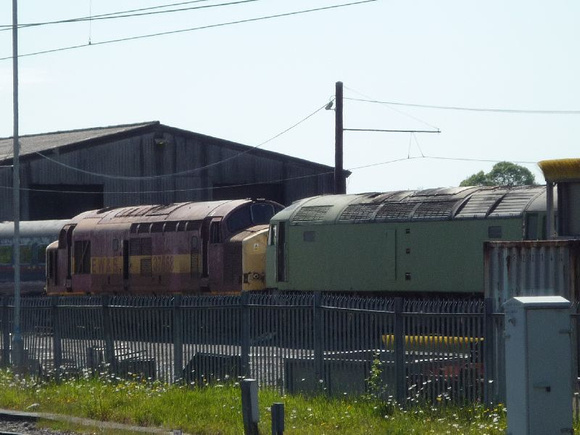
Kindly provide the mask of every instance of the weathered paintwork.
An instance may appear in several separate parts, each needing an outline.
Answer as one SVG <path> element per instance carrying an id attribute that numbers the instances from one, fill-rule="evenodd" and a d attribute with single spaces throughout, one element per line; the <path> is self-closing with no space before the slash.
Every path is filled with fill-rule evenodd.
<path id="1" fill-rule="evenodd" d="M 242 291 L 252 291 L 264 289 L 266 284 L 266 251 L 268 235 L 268 225 L 261 227 L 255 227 L 255 231 L 246 236 L 242 240 L 242 271 L 243 275 L 242 286 Z"/>
<path id="2" fill-rule="evenodd" d="M 331 291 L 340 292 L 461 293 L 483 293 L 483 242 L 489 240 L 518 240 L 544 237 L 545 188 L 539 186 L 509 189 L 476 187 L 352 195 L 320 196 L 300 201 L 276 215 L 271 222 L 271 234 L 267 251 L 267 287 L 283 290 Z"/>
<path id="3" fill-rule="evenodd" d="M 486 242 L 484 247 L 485 297 L 493 300 L 494 310 L 501 311 L 505 302 L 514 297 L 521 296 L 527 296 L 550 295 L 561 296 L 572 302 L 577 302 L 579 298 L 580 286 L 580 240 L 563 240 Z"/>
<path id="4" fill-rule="evenodd" d="M 90 293 L 143 294 L 188 293 L 233 293 L 242 291 L 245 272 L 243 268 L 244 240 L 264 231 L 271 217 L 282 208 L 278 203 L 262 200 L 231 200 L 210 202 L 173 204 L 166 206 L 143 206 L 96 210 L 81 214 L 62 230 L 58 242 L 47 249 L 48 262 L 47 289 L 48 294 Z M 257 290 L 265 288 L 263 271 L 257 271 L 263 277 L 255 281 L 248 289 Z M 265 263 L 265 248 L 252 254 L 262 258 L 254 261 Z"/>

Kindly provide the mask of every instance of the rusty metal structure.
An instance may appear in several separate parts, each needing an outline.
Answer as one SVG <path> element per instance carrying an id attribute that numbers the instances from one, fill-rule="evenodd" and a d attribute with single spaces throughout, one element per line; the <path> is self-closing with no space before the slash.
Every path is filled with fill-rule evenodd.
<path id="1" fill-rule="evenodd" d="M 127 207 L 93 210 L 77 216 L 61 229 L 58 240 L 47 247 L 47 294 L 147 294 L 238 293 L 244 290 L 259 290 L 265 288 L 265 252 L 267 237 L 267 225 L 271 217 L 283 207 L 279 203 L 265 200 L 226 200 L 220 201 Z"/>

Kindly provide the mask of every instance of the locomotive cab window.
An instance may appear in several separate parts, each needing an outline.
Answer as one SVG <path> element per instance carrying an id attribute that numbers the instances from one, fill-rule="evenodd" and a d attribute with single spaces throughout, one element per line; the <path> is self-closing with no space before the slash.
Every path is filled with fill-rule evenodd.
<path id="1" fill-rule="evenodd" d="M 235 233 L 243 229 L 251 226 L 252 222 L 250 211 L 249 207 L 243 207 L 237 210 L 236 210 L 228 217 L 226 225 L 229 232 Z"/>
<path id="2" fill-rule="evenodd" d="M 60 249 L 64 249 L 67 245 L 67 230 L 68 229 L 64 228 L 60 231 L 58 241 L 58 248 Z"/>
<path id="3" fill-rule="evenodd" d="M 257 203 L 251 205 L 251 211 L 252 223 L 257 225 L 258 224 L 267 224 L 276 212 L 275 208 L 271 204 L 261 203 Z"/>
<path id="4" fill-rule="evenodd" d="M 52 250 L 47 253 L 47 274 L 49 279 L 53 280 L 55 285 L 58 284 L 58 270 L 57 253 L 53 250 Z"/>
<path id="5" fill-rule="evenodd" d="M 270 204 L 264 203 L 255 203 L 250 206 L 243 207 L 235 211 L 229 216 L 226 224 L 229 232 L 234 233 L 253 225 L 268 224 L 270 220 L 279 210 Z"/>
<path id="6" fill-rule="evenodd" d="M 87 240 L 88 241 L 74 241 L 74 262 L 75 274 L 90 274 L 91 256 L 91 242 Z"/>
<path id="7" fill-rule="evenodd" d="M 221 238 L 220 223 L 218 222 L 212 222 L 210 226 L 210 243 L 221 243 Z"/>
<path id="8" fill-rule="evenodd" d="M 268 237 L 268 245 L 272 246 L 276 245 L 277 237 L 278 226 L 275 224 L 271 225 L 270 226 Z"/>

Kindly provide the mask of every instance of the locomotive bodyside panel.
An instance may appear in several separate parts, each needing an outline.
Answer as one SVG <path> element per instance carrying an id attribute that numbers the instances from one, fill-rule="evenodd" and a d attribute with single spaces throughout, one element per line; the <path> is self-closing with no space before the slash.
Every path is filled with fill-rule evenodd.
<path id="1" fill-rule="evenodd" d="M 266 227 L 246 237 L 242 241 L 242 291 L 253 291 L 264 290 L 266 287 L 266 249 L 268 237 L 268 228 Z"/>
<path id="2" fill-rule="evenodd" d="M 210 292 L 219 294 L 240 292 L 242 288 L 242 241 L 247 228 L 267 222 L 281 208 L 280 204 L 262 200 L 233 200 L 202 203 L 186 203 L 157 206 L 141 206 L 89 211 L 75 218 L 76 226 L 71 226 L 61 238 L 58 248 L 54 250 L 59 271 L 56 279 L 47 278 L 48 290 L 51 294 L 73 293 L 158 294 Z M 235 239 L 238 234 L 244 234 L 240 239 Z"/>
<path id="3" fill-rule="evenodd" d="M 515 188 L 481 187 L 437 189 L 423 191 L 389 192 L 381 194 L 339 195 L 306 199 L 295 204 L 272 219 L 267 251 L 267 287 L 290 291 L 368 292 L 482 294 L 484 289 L 483 276 L 483 242 L 490 240 L 516 240 L 541 238 L 545 234 L 542 230 L 545 217 L 545 206 L 540 206 L 545 194 L 543 187 L 527 186 Z"/>
<path id="4" fill-rule="evenodd" d="M 268 285 L 284 290 L 328 291 L 345 292 L 420 292 L 483 293 L 483 243 L 495 234 L 498 239 L 510 240 L 522 238 L 521 219 L 459 221 L 391 223 L 380 223 L 349 225 L 309 225 L 288 227 L 286 248 L 287 256 L 286 270 L 287 278 L 285 282 L 273 282 L 269 278 Z M 269 246 L 268 277 L 274 274 L 275 246 Z"/>

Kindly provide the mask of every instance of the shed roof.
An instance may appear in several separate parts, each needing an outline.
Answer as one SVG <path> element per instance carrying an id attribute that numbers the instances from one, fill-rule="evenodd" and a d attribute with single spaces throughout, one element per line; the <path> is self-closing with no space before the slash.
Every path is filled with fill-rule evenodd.
<path id="1" fill-rule="evenodd" d="M 55 132 L 20 136 L 19 140 L 21 147 L 20 155 L 24 156 L 38 152 L 50 150 L 63 147 L 69 145 L 91 142 L 97 139 L 110 138 L 120 134 L 136 132 L 144 127 L 156 126 L 161 124 L 158 122 L 146 122 L 144 123 L 124 125 Z M 8 138 L 0 138 L 0 156 L 11 156 L 13 151 L 13 137 Z"/>
<path id="2" fill-rule="evenodd" d="M 152 132 L 168 132 L 198 139 L 238 151 L 279 160 L 283 160 L 329 172 L 334 168 L 330 166 L 321 164 L 271 151 L 264 150 L 230 141 L 165 125 L 157 121 L 139 123 L 55 132 L 20 136 L 20 155 L 22 159 L 33 158 L 38 153 L 58 149 L 63 152 L 88 147 Z M 0 138 L 0 163 L 10 164 L 12 160 L 13 148 L 13 137 Z M 346 176 L 350 175 L 350 171 L 344 171 Z"/>

